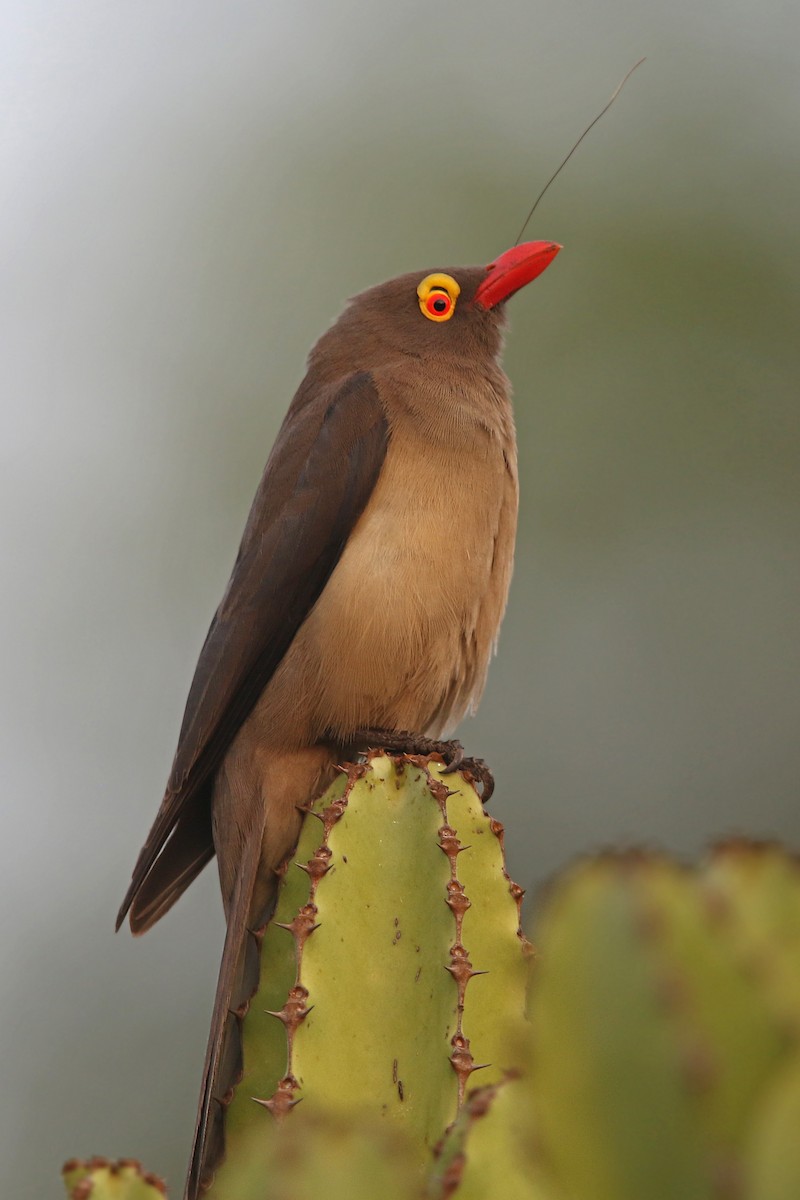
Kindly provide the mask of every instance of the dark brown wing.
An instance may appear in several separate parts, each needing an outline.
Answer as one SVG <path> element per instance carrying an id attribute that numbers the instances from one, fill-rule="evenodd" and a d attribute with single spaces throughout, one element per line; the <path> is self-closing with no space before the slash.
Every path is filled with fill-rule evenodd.
<path id="1" fill-rule="evenodd" d="M 388 444 L 388 425 L 374 382 L 365 371 L 315 395 L 313 376 L 307 376 L 293 402 L 271 454 L 253 504 L 233 573 L 202 648 L 188 698 L 173 767 L 162 804 L 137 863 L 117 920 L 118 929 L 132 904 L 131 927 L 141 933 L 163 914 L 213 855 L 210 823 L 210 791 L 215 770 L 322 591 L 378 479 Z"/>

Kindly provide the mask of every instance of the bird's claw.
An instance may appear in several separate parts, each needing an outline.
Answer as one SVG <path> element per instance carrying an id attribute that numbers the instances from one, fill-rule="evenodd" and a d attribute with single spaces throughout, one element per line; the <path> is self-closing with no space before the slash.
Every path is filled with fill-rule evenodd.
<path id="1" fill-rule="evenodd" d="M 482 804 L 486 805 L 494 792 L 495 784 L 493 774 L 483 758 L 468 757 L 461 760 L 457 767 L 448 769 L 441 773 L 446 774 L 455 769 L 471 776 L 474 784 L 481 786 L 480 797 Z"/>
<path id="2" fill-rule="evenodd" d="M 441 775 L 467 771 L 481 787 L 481 800 L 485 804 L 494 791 L 494 778 L 484 759 L 464 756 L 464 747 L 458 739 L 442 740 L 433 739 L 413 732 L 376 729 L 359 730 L 354 740 L 359 744 L 374 746 L 392 752 L 425 756 L 438 755 L 444 762 Z"/>

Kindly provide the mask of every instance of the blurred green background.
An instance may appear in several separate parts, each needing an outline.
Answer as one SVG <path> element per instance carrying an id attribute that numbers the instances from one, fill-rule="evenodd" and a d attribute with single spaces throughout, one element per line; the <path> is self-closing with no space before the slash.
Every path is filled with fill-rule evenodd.
<path id="1" fill-rule="evenodd" d="M 738 831 L 798 841 L 800 606 L 799 388 L 800 9 L 781 2 L 638 2 L 245 3 L 6 0 L 0 15 L 2 406 L 0 501 L 3 522 L 2 863 L 2 1195 L 34 1200 L 57 1195 L 60 1160 L 93 1152 L 140 1157 L 179 1190 L 191 1129 L 223 927 L 213 870 L 143 942 L 112 934 L 114 914 L 163 789 L 194 661 L 225 582 L 260 471 L 311 344 L 352 292 L 404 270 L 487 261 L 510 245 L 536 192 L 639 55 L 649 58 L 549 192 L 526 235 L 565 244 L 555 265 L 513 303 L 506 365 L 515 385 L 522 477 L 521 529 L 510 608 L 480 715 L 461 731 L 469 749 L 490 759 L 499 784 L 491 810 L 506 823 L 513 876 L 534 887 L 570 857 L 607 843 L 642 841 L 691 854 L 712 836 Z"/>

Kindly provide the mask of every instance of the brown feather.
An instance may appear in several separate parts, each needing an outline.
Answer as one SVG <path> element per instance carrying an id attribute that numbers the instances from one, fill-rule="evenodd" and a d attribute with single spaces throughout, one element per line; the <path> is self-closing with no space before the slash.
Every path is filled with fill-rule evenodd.
<path id="1" fill-rule="evenodd" d="M 288 414 L 256 495 L 232 576 L 201 651 L 187 703 L 172 771 L 162 804 L 135 867 L 116 921 L 118 929 L 169 840 L 195 822 L 210 828 L 208 784 L 231 743 L 286 652 L 296 632 L 321 593 L 378 478 L 387 446 L 387 423 L 374 384 L 364 372 L 314 394 L 313 380 L 305 380 Z M 194 875 L 182 874 L 187 852 L 176 846 L 146 893 L 147 910 L 163 912 L 178 898 L 179 874 L 186 887 Z M 158 887 L 169 893 L 169 902 L 159 905 Z M 177 874 L 169 874 L 174 861 Z"/>
<path id="2" fill-rule="evenodd" d="M 211 824 L 210 800 L 205 804 L 195 802 L 194 812 L 184 812 L 177 822 L 171 837 L 138 888 L 131 908 L 130 923 L 132 932 L 137 935 L 144 933 L 165 914 L 215 854 Z"/>

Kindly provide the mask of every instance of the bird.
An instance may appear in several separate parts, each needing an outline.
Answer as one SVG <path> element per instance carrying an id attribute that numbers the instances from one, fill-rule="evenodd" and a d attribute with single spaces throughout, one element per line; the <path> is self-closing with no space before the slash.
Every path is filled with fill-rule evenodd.
<path id="1" fill-rule="evenodd" d="M 303 808 L 333 780 L 338 766 L 368 745 L 417 751 L 435 746 L 479 702 L 505 610 L 513 564 L 518 505 L 517 453 L 510 384 L 501 365 L 507 301 L 546 269 L 562 247 L 554 242 L 534 241 L 515 245 L 485 266 L 425 270 L 401 275 L 355 296 L 310 351 L 305 374 L 284 419 L 255 495 L 229 582 L 206 636 L 192 680 L 168 784 L 116 920 L 141 935 L 163 916 L 216 854 L 227 927 L 185 1195 L 193 1200 L 204 1192 L 221 1153 L 221 1116 L 232 1073 L 231 1029 L 255 989 L 253 931 L 264 926 L 274 902 L 279 868 L 298 842 Z"/>

